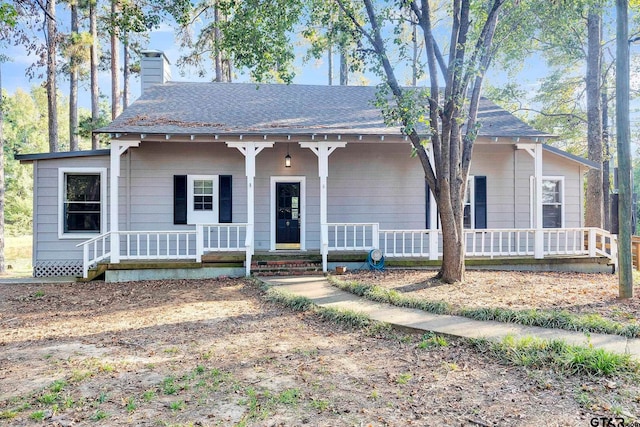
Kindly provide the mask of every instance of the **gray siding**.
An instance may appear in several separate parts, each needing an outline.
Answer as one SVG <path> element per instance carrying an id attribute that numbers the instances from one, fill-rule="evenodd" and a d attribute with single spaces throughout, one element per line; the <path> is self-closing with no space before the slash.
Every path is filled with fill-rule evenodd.
<path id="1" fill-rule="evenodd" d="M 421 229 L 425 228 L 426 214 L 424 173 L 418 159 L 411 156 L 411 144 L 353 142 L 332 152 L 329 160 L 328 195 L 328 222 L 379 222 L 381 229 Z M 244 157 L 236 148 L 228 148 L 224 142 L 163 142 L 143 141 L 138 148 L 133 148 L 121 158 L 119 224 L 121 230 L 185 230 L 194 226 L 173 224 L 173 175 L 233 175 L 233 223 L 247 222 L 247 186 Z M 275 213 L 271 211 L 272 178 L 305 177 L 306 190 L 305 209 L 301 214 L 306 226 L 306 249 L 315 250 L 319 248 L 320 217 L 318 161 L 312 150 L 300 148 L 296 142 L 278 144 L 262 151 L 256 161 L 255 194 L 255 241 L 257 250 L 270 250 L 272 220 Z M 487 215 L 489 228 L 529 228 L 531 213 L 530 178 L 533 174 L 534 162 L 529 154 L 508 144 L 476 144 L 470 174 L 487 177 Z M 108 156 L 95 157 L 41 160 L 35 161 L 37 194 L 34 239 L 38 241 L 34 258 L 38 261 L 81 260 L 81 251 L 75 246 L 85 239 L 58 239 L 58 167 L 109 167 Z M 544 152 L 544 175 L 565 176 L 565 227 L 579 227 L 582 222 L 581 192 L 582 178 L 580 165 L 548 152 Z M 292 158 L 292 168 L 284 168 L 284 160 L 288 150 Z"/>
<path id="2" fill-rule="evenodd" d="M 82 260 L 82 250 L 75 246 L 86 238 L 72 239 L 58 239 L 58 169 L 75 167 L 79 168 L 100 167 L 108 167 L 109 161 L 107 156 L 94 157 L 42 160 L 35 162 L 34 167 L 38 169 L 34 174 L 37 197 L 34 201 L 35 214 L 34 223 L 34 238 L 37 242 L 34 253 L 34 260 L 46 261 Z M 109 229 L 105 224 L 104 230 Z"/>

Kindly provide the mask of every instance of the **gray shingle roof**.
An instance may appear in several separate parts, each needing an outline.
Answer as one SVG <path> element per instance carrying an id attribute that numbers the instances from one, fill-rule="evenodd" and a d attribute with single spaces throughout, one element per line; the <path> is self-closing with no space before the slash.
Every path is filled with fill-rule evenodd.
<path id="1" fill-rule="evenodd" d="M 377 91 L 376 87 L 354 86 L 337 86 L 234 83 L 197 83 L 171 82 L 149 88 L 144 94 L 111 123 L 97 132 L 106 133 L 187 134 L 255 134 L 283 135 L 310 134 L 371 135 L 399 135 L 399 127 L 387 127 L 384 123 L 380 111 L 372 102 Z M 490 137 L 548 137 L 549 135 L 532 128 L 483 97 L 478 118 L 482 126 L 478 134 Z"/>

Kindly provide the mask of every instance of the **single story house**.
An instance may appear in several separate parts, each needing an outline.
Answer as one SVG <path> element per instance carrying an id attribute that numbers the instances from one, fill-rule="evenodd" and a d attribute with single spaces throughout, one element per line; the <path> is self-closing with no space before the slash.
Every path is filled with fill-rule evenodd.
<path id="1" fill-rule="evenodd" d="M 182 82 L 170 82 L 168 61 L 161 51 L 145 51 L 142 63 L 143 95 L 110 124 L 97 132 L 110 134 L 111 146 L 105 150 L 19 155 L 20 161 L 34 165 L 34 228 L 33 267 L 35 276 L 87 275 L 88 269 L 101 262 L 190 260 L 199 263 L 207 253 L 236 251 L 247 254 L 243 273 L 249 274 L 254 253 L 321 252 L 326 272 L 328 252 L 380 249 L 386 257 L 419 257 L 436 261 L 442 254 L 435 203 L 425 184 L 423 169 L 398 127 L 385 126 L 380 111 L 372 104 L 376 87 Z M 465 207 L 465 225 L 468 229 L 468 256 L 496 257 L 515 256 L 538 258 L 560 255 L 609 256 L 590 243 L 607 237 L 606 231 L 583 228 L 583 178 L 587 169 L 600 166 L 544 143 L 550 136 L 532 128 L 486 99 L 482 99 L 478 120 L 481 126 L 473 154 L 469 187 Z"/>

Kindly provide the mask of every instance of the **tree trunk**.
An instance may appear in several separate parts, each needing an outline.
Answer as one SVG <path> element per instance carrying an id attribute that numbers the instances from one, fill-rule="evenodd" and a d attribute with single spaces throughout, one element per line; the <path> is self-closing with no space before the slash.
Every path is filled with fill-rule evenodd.
<path id="1" fill-rule="evenodd" d="M 48 115 L 48 129 L 49 133 L 48 138 L 50 152 L 59 152 L 58 141 L 57 102 L 56 65 L 57 31 L 55 19 L 56 4 L 55 0 L 47 0 L 47 12 L 45 17 L 47 32 L 47 93 Z"/>
<path id="2" fill-rule="evenodd" d="M 119 29 L 116 23 L 116 18 L 118 11 L 118 0 L 111 0 L 112 27 L 111 36 L 111 77 L 112 89 L 111 93 L 112 109 L 112 119 L 114 119 L 120 114 L 120 95 L 119 72 L 119 48 L 120 50 L 118 33 Z"/>
<path id="3" fill-rule="evenodd" d="M 604 227 L 607 231 L 611 229 L 610 189 L 611 185 L 610 178 L 610 152 L 608 122 L 608 93 L 607 86 L 605 83 L 602 88 L 602 92 L 601 96 L 602 102 L 602 127 L 603 159 L 602 163 L 603 183 L 603 193 Z"/>
<path id="4" fill-rule="evenodd" d="M 4 143 L 3 132 L 4 110 L 4 101 L 2 95 L 2 79 L 1 70 L 2 62 L 0 59 L 0 274 L 5 273 L 5 266 L 4 249 L 5 245 L 4 230 L 4 202 L 5 196 L 4 173 Z"/>
<path id="5" fill-rule="evenodd" d="M 588 158 L 601 166 L 603 160 L 601 94 L 600 85 L 602 69 L 601 64 L 601 33 L 602 19 L 600 10 L 593 8 L 589 11 L 587 20 L 588 42 L 588 49 L 586 79 L 587 93 Z M 603 173 L 601 169 L 589 169 L 587 173 L 587 186 L 585 223 L 586 227 L 603 227 Z"/>
<path id="6" fill-rule="evenodd" d="M 445 283 L 463 282 L 465 273 L 463 234 L 464 233 L 462 220 L 463 216 L 461 212 L 455 212 L 462 210 L 462 203 L 456 203 L 457 207 L 453 205 L 450 191 L 448 185 L 442 181 L 440 195 L 438 203 L 438 208 L 443 234 L 442 238 L 443 250 L 443 263 L 437 277 Z"/>
<path id="7" fill-rule="evenodd" d="M 418 51 L 417 28 L 417 24 L 413 23 L 412 26 L 412 45 L 413 49 L 412 64 L 412 86 L 415 87 L 417 86 L 417 76 L 418 70 L 417 66 L 418 62 Z"/>
<path id="8" fill-rule="evenodd" d="M 130 67 L 129 62 L 130 58 L 129 56 L 130 54 L 128 34 L 125 32 L 123 39 L 123 91 L 122 95 L 123 97 L 123 101 L 122 110 L 125 111 L 129 104 L 130 84 Z"/>
<path id="9" fill-rule="evenodd" d="M 630 66 L 628 16 L 628 0 L 616 0 L 616 10 L 617 14 L 616 23 L 617 27 L 616 36 L 616 132 L 617 142 L 619 202 L 618 206 L 619 232 L 618 238 L 619 298 L 625 299 L 633 297 L 633 285 L 631 243 L 632 186 L 631 173 L 630 122 L 629 102 L 630 84 Z"/>
<path id="10" fill-rule="evenodd" d="M 95 129 L 98 123 L 100 114 L 99 105 L 98 67 L 98 45 L 97 22 L 97 0 L 90 0 L 89 4 L 90 32 L 92 40 L 90 51 L 90 53 L 91 106 L 92 128 Z M 96 151 L 99 147 L 99 138 L 98 134 L 92 132 L 92 149 Z"/>
<path id="11" fill-rule="evenodd" d="M 349 73 L 348 66 L 348 60 L 347 56 L 345 52 L 346 46 L 342 45 L 340 48 L 340 54 L 339 75 L 340 85 L 345 86 L 349 85 L 348 80 Z M 339 12 L 339 20 L 343 20 L 343 13 L 341 9 Z"/>
<path id="12" fill-rule="evenodd" d="M 329 42 L 328 45 L 327 49 L 328 59 L 328 85 L 331 86 L 333 82 L 333 51 L 331 42 Z"/>
<path id="13" fill-rule="evenodd" d="M 75 53 L 72 53 L 70 57 L 70 81 L 69 104 L 69 151 L 79 151 L 78 138 L 78 65 Z M 70 5 L 71 11 L 71 31 L 72 37 L 78 35 L 78 7 L 76 3 L 72 2 Z M 72 43 L 76 43 L 75 39 Z"/>
<path id="14" fill-rule="evenodd" d="M 224 81 L 222 53 L 220 49 L 219 43 L 220 43 L 221 32 L 219 27 L 220 23 L 220 19 L 219 6 L 216 0 L 214 7 L 214 52 L 215 74 L 214 82 L 222 82 Z"/>

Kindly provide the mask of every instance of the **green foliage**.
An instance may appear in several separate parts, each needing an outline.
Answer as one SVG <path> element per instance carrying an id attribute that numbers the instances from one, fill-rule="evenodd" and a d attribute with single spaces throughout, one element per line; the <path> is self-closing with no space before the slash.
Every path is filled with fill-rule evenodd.
<path id="1" fill-rule="evenodd" d="M 5 203 L 5 233 L 9 235 L 23 235 L 31 232 L 32 222 L 32 207 L 33 188 L 32 167 L 21 164 L 13 158 L 17 154 L 36 153 L 48 151 L 47 133 L 42 130 L 47 129 L 46 92 L 44 88 L 34 87 L 29 94 L 18 88 L 12 96 L 4 94 L 2 104 L 4 115 L 3 135 L 4 139 Z M 60 99 L 59 110 L 59 131 L 61 135 L 68 134 L 68 123 L 63 112 L 68 111 L 68 102 L 64 99 Z M 80 142 L 80 149 L 88 149 L 92 145 L 86 133 Z M 80 110 L 81 116 L 86 116 L 87 112 Z M 61 143 L 61 150 L 69 148 Z"/>
<path id="2" fill-rule="evenodd" d="M 44 420 L 45 415 L 45 411 L 41 410 L 38 410 L 30 414 L 29 418 L 36 421 L 40 421 Z"/>
<path id="3" fill-rule="evenodd" d="M 15 8 L 15 6 L 9 3 L 2 3 L 0 6 L 0 24 L 5 25 L 9 27 L 15 27 L 17 23 L 18 14 Z"/>
<path id="4" fill-rule="evenodd" d="M 444 347 L 448 347 L 449 343 L 446 338 L 440 335 L 433 333 L 426 333 L 423 337 L 417 347 L 420 349 L 428 349 Z"/>
<path id="5" fill-rule="evenodd" d="M 270 1 L 250 0 L 241 1 L 231 0 L 219 0 L 218 4 L 223 14 L 234 18 L 229 20 L 220 22 L 220 29 L 223 35 L 219 45 L 231 54 L 236 67 L 246 67 L 251 69 L 251 75 L 257 82 L 274 81 L 290 83 L 295 75 L 292 69 L 293 61 L 295 57 L 290 30 L 299 22 L 303 6 L 303 0 L 274 0 Z"/>
<path id="6" fill-rule="evenodd" d="M 565 373 L 576 375 L 585 375 L 610 376 L 615 374 L 632 373 L 637 374 L 640 369 L 640 365 L 627 354 L 623 355 L 609 352 L 602 349 L 595 349 L 589 346 L 581 346 L 569 345 L 563 341 L 555 340 L 549 341 L 532 337 L 517 338 L 509 336 L 498 342 L 491 342 L 484 340 L 471 340 L 473 346 L 482 351 L 489 352 L 508 363 L 522 366 L 538 368 L 552 368 Z"/>
<path id="7" fill-rule="evenodd" d="M 102 410 L 97 410 L 90 418 L 90 420 L 95 421 L 99 421 L 104 419 L 108 417 L 109 415 L 108 413 Z"/>

